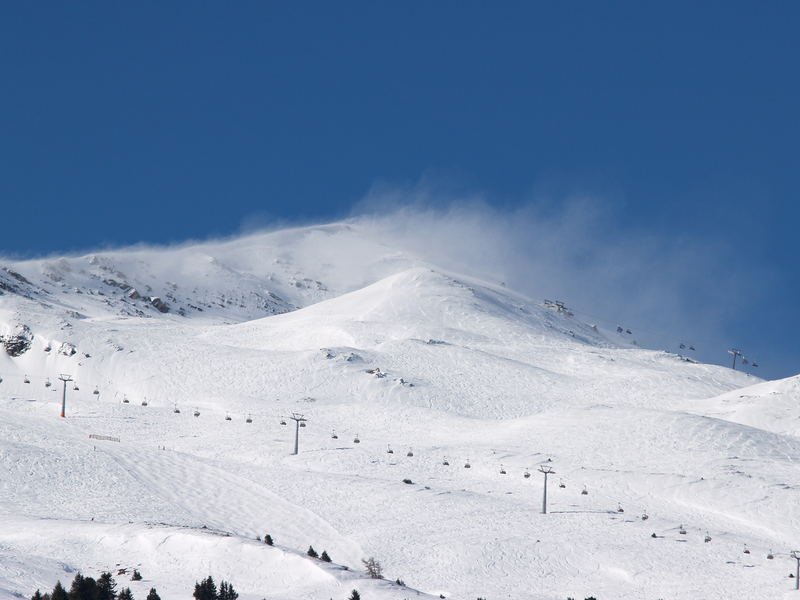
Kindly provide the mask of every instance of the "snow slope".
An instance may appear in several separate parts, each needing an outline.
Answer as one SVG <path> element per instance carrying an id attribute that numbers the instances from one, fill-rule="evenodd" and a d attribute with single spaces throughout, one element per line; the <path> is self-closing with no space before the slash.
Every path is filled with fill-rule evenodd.
<path id="1" fill-rule="evenodd" d="M 442 270 L 364 235 L 355 224 L 338 224 L 169 249 L 138 249 L 8 264 L 0 304 L 0 335 L 11 336 L 26 324 L 34 336 L 29 349 L 16 357 L 0 353 L 0 520 L 0 598 L 29 594 L 79 570 L 91 575 L 121 565 L 140 565 L 146 580 L 133 590 L 137 597 L 155 584 L 164 598 L 190 598 L 192 582 L 209 574 L 232 581 L 244 598 L 344 598 L 357 587 L 365 598 L 415 598 L 418 592 L 460 598 L 732 598 L 793 597 L 788 554 L 800 529 L 797 479 L 800 444 L 795 428 L 775 426 L 794 409 L 789 399 L 765 417 L 757 405 L 745 413 L 728 411 L 730 400 L 759 379 L 739 372 L 621 343 L 619 337 L 496 284 Z M 411 588 L 364 578 L 359 559 L 373 555 L 382 562 L 388 579 L 402 578 Z M 59 419 L 58 373 L 71 373 L 80 389 L 68 388 L 67 419 Z M 294 411 L 309 418 L 300 435 L 300 454 L 292 457 L 293 427 L 279 423 Z M 537 466 L 551 466 L 547 515 L 540 514 L 543 478 Z M 327 550 L 336 564 L 329 566 L 303 556 L 308 545 Z M 254 540 L 267 532 L 277 540 L 275 549 Z M 90 434 L 118 437 L 120 442 L 89 439 Z M 167 302 L 167 313 L 153 305 L 153 296 Z M 757 391 L 781 385 L 770 381 L 748 389 Z"/>

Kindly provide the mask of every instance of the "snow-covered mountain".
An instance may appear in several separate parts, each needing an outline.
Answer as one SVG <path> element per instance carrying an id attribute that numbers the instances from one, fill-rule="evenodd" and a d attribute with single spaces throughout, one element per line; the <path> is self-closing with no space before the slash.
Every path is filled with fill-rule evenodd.
<path id="1" fill-rule="evenodd" d="M 0 431 L 0 599 L 51 588 L 56 580 L 137 564 L 146 580 L 131 584 L 137 598 L 155 585 L 165 600 L 190 598 L 193 582 L 209 574 L 232 581 L 243 598 L 346 598 L 355 587 L 363 598 L 408 598 L 420 595 L 473 598 L 776 598 L 792 589 L 790 551 L 800 531 L 797 427 L 784 422 L 796 416 L 797 384 L 764 383 L 749 375 L 626 343 L 616 334 L 484 278 L 444 271 L 421 257 L 388 245 L 354 221 L 168 248 L 138 248 L 1 264 L 0 277 Z M 371 555 L 382 561 L 387 580 L 366 579 L 360 561 Z M 551 467 L 547 515 L 540 514 L 543 482 L 540 465 Z M 293 457 L 294 412 L 309 419 L 300 433 L 300 454 Z M 67 388 L 67 418 L 59 419 L 62 372 L 74 378 Z M 304 556 L 308 545 L 329 551 L 331 565 Z M 779 390 L 782 403 L 739 402 Z M 267 532 L 277 541 L 273 548 L 255 540 Z"/>

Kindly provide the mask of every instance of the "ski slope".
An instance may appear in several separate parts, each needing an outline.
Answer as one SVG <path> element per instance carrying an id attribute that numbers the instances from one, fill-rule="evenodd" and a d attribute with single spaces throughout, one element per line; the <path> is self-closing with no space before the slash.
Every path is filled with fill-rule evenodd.
<path id="1" fill-rule="evenodd" d="M 420 597 L 562 599 L 568 596 L 624 599 L 793 598 L 790 552 L 800 531 L 799 442 L 794 424 L 797 381 L 763 382 L 749 375 L 625 343 L 623 338 L 474 275 L 453 274 L 367 236 L 356 224 L 337 224 L 168 249 L 134 249 L 8 264 L 0 304 L 0 335 L 11 336 L 26 324 L 32 333 L 30 349 L 15 357 L 0 352 L 0 597 L 8 598 L 71 580 L 75 569 L 95 577 L 102 570 L 138 565 L 145 581 L 131 585 L 137 599 L 154 585 L 164 598 L 190 598 L 193 582 L 209 574 L 232 581 L 244 600 L 263 598 L 346 598 L 355 587 L 364 599 Z M 372 555 L 382 562 L 387 580 L 367 580 L 360 561 Z M 60 419 L 60 373 L 70 373 L 80 389 L 67 388 L 67 419 Z M 292 412 L 306 416 L 298 456 L 291 455 L 294 438 Z M 548 483 L 548 514 L 541 514 L 543 479 L 539 465 L 553 467 Z M 332 555 L 331 566 L 304 556 L 309 544 Z M 255 540 L 268 532 L 277 542 L 273 548 Z M 166 300 L 167 313 L 152 305 L 152 296 Z M 119 438 L 120 442 L 90 439 L 90 434 Z"/>

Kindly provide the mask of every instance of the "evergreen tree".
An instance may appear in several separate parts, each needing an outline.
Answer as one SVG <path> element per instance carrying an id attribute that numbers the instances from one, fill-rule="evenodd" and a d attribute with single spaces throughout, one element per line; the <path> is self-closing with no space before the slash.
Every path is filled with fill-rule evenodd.
<path id="1" fill-rule="evenodd" d="M 318 554 L 313 548 L 313 546 L 309 546 L 309 548 L 307 552 L 307 555 L 313 558 L 318 558 Z"/>
<path id="2" fill-rule="evenodd" d="M 155 588 L 151 588 L 149 592 L 146 600 L 161 600 Z"/>
<path id="3" fill-rule="evenodd" d="M 97 600 L 116 600 L 116 584 L 110 572 L 103 572 L 97 581 Z"/>
<path id="4" fill-rule="evenodd" d="M 209 575 L 208 577 L 195 585 L 194 596 L 195 600 L 218 600 L 218 596 L 217 589 L 212 577 Z"/>
<path id="5" fill-rule="evenodd" d="M 68 600 L 97 600 L 98 592 L 96 581 L 90 577 L 84 577 L 79 573 L 77 573 L 72 583 L 68 596 Z"/>
<path id="6" fill-rule="evenodd" d="M 38 588 L 31 598 L 31 600 L 42 600 L 42 595 L 39 589 Z"/>
<path id="7" fill-rule="evenodd" d="M 351 594 L 348 600 L 360 600 L 360 595 L 358 591 L 354 589 Z"/>
<path id="8" fill-rule="evenodd" d="M 331 559 L 325 550 L 323 550 L 323 552 L 320 556 L 320 558 L 322 561 L 330 563 L 331 561 Z"/>
<path id="9" fill-rule="evenodd" d="M 51 596 L 51 600 L 68 600 L 68 596 L 66 591 L 60 581 L 58 581 L 52 592 Z"/>
<path id="10" fill-rule="evenodd" d="M 130 588 L 126 587 L 122 588 L 117 597 L 117 600 L 134 600 L 134 598 Z"/>
<path id="11" fill-rule="evenodd" d="M 268 545 L 273 546 L 274 544 L 273 540 L 269 534 L 266 534 L 264 538 L 264 542 Z"/>
<path id="12" fill-rule="evenodd" d="M 236 600 L 238 597 L 238 593 L 236 592 L 231 584 L 223 580 L 220 585 L 218 597 L 218 600 Z"/>
<path id="13" fill-rule="evenodd" d="M 134 569 L 133 572 L 131 579 L 133 581 L 139 581 L 143 578 L 141 574 L 138 570 Z"/>

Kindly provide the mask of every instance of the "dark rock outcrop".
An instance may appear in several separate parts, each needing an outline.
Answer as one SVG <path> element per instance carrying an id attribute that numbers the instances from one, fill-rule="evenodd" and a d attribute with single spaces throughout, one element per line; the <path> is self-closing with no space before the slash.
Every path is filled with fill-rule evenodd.
<path id="1" fill-rule="evenodd" d="M 13 333 L 4 336 L 0 334 L 0 343 L 8 355 L 15 357 L 22 355 L 31 347 L 33 339 L 33 335 L 30 329 L 27 325 L 19 325 Z"/>

